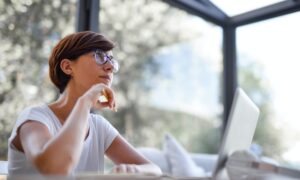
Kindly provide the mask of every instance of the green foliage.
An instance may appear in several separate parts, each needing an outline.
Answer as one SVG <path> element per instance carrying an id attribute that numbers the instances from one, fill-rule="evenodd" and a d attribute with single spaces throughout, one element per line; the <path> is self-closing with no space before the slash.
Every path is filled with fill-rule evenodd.
<path id="1" fill-rule="evenodd" d="M 20 111 L 29 105 L 40 103 L 45 103 L 53 100 L 57 94 L 49 80 L 47 69 L 49 53 L 55 43 L 63 36 L 67 33 L 74 31 L 74 19 L 76 7 L 74 1 L 60 0 L 49 1 L 45 0 L 38 0 L 20 1 L 6 0 L 0 2 L 0 68 L 0 135 L 1 143 L 0 159 L 5 159 L 7 150 L 7 139 L 13 125 Z"/>

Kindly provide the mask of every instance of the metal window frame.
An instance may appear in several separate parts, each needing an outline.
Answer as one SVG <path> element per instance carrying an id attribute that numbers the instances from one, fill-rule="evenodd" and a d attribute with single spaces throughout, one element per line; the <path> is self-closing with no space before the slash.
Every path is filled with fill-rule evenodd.
<path id="1" fill-rule="evenodd" d="M 220 9 L 208 0 L 162 0 L 165 2 L 171 5 L 181 9 L 191 14 L 202 17 L 202 18 L 215 24 L 220 26 L 224 26 L 227 21 L 229 21 L 229 17 Z"/>
<path id="2" fill-rule="evenodd" d="M 98 32 L 99 30 L 99 16 L 100 4 L 100 0 L 77 0 L 77 9 L 76 28 L 76 32 L 85 31 L 91 30 L 90 31 Z"/>

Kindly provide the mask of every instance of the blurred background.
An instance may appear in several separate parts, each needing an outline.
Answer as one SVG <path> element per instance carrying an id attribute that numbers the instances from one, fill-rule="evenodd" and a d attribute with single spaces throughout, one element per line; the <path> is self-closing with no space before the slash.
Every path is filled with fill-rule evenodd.
<path id="1" fill-rule="evenodd" d="M 120 63 L 120 71 L 115 76 L 113 88 L 116 92 L 118 105 L 118 113 L 107 110 L 100 112 L 136 147 L 144 146 L 161 148 L 164 135 L 167 131 L 175 136 L 189 152 L 202 153 L 217 153 L 221 137 L 223 110 L 223 61 L 222 48 L 223 34 L 221 28 L 197 16 L 189 14 L 160 0 L 100 0 L 99 28 L 102 33 L 118 44 L 113 53 Z M 236 34 L 237 46 L 238 83 L 262 110 L 253 143 L 256 150 L 287 165 L 300 168 L 300 156 L 296 153 L 300 152 L 300 124 L 298 110 L 300 86 L 297 80 L 300 76 L 299 29 L 300 12 L 291 14 L 237 28 Z M 77 0 L 1 0 L 0 5 L 0 160 L 7 160 L 7 140 L 18 115 L 26 106 L 52 102 L 60 95 L 48 77 L 48 58 L 54 45 L 65 35 L 76 32 Z M 247 4 L 225 3 L 220 0 L 214 3 L 231 15 L 249 10 L 242 8 L 261 6 L 257 1 Z"/>

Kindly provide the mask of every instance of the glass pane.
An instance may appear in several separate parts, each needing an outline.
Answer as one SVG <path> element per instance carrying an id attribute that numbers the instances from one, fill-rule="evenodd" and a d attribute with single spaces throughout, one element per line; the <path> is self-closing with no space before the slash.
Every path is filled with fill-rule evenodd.
<path id="1" fill-rule="evenodd" d="M 0 1 L 0 79 L 0 160 L 6 159 L 7 151 L 7 140 L 10 134 L 13 125 L 19 113 L 27 106 L 42 103 L 53 101 L 57 95 L 55 90 L 48 77 L 48 59 L 51 49 L 59 39 L 67 34 L 75 31 L 75 23 L 74 23 L 76 11 L 76 0 L 66 1 L 55 0 L 51 1 L 30 0 L 24 1 L 19 1 L 7 0 L 5 1 Z"/>
<path id="2" fill-rule="evenodd" d="M 158 0 L 149 1 L 143 0 L 124 1 L 120 0 L 101 0 L 100 24 L 101 32 L 106 34 L 117 42 L 118 46 L 115 50 L 115 54 L 120 61 L 120 73 L 115 76 L 114 88 L 117 93 L 119 108 L 119 112 L 111 115 L 109 111 L 105 115 L 130 142 L 137 146 L 144 146 L 162 148 L 164 133 L 172 133 L 189 151 L 198 152 L 216 152 L 219 140 L 219 130 L 223 110 L 221 100 L 220 102 L 222 63 L 221 47 L 222 33 L 221 29 L 197 17 L 189 15 Z"/>
<path id="3" fill-rule="evenodd" d="M 239 65 L 239 83 L 244 87 L 259 106 L 262 111 L 255 137 L 255 142 L 262 146 L 262 154 L 273 158 L 288 165 L 300 168 L 300 159 L 298 154 L 300 145 L 299 141 L 300 135 L 299 114 L 300 84 L 298 83 L 300 75 L 299 69 L 300 65 L 299 43 L 300 41 L 300 28 L 297 24 L 300 17 L 300 12 L 289 15 L 254 24 L 239 28 L 237 32 L 237 38 Z"/>
<path id="4" fill-rule="evenodd" d="M 233 16 L 250 11 L 264 7 L 270 5 L 283 1 L 283 0 L 242 0 L 237 1 L 231 0 L 232 1 L 218 0 L 210 0 L 228 15 L 231 16 Z"/>

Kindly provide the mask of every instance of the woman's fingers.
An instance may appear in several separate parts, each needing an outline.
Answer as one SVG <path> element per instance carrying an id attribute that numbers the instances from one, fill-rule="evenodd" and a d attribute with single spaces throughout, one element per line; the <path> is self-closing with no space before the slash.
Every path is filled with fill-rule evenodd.
<path id="1" fill-rule="evenodd" d="M 138 173 L 138 168 L 137 170 L 136 165 L 132 164 L 122 164 L 115 166 L 113 170 L 113 173 L 130 173 L 128 174 L 133 173 Z"/>
<path id="2" fill-rule="evenodd" d="M 115 111 L 116 104 L 115 99 L 114 93 L 112 89 L 104 84 L 100 83 L 95 85 L 86 93 L 91 95 L 88 96 L 92 96 L 93 102 L 93 107 L 97 109 L 101 109 L 107 107 Z"/>
<path id="3" fill-rule="evenodd" d="M 126 172 L 126 168 L 125 164 L 122 164 L 115 166 L 113 170 L 113 173 L 125 173 Z"/>
<path id="4" fill-rule="evenodd" d="M 103 97 L 104 95 L 108 101 L 109 105 L 109 106 L 112 110 L 114 105 L 114 99 L 115 101 L 114 96 L 114 94 L 112 90 L 110 88 L 106 87 L 102 90 Z"/>
<path id="5" fill-rule="evenodd" d="M 138 172 L 135 165 L 132 165 L 130 164 L 126 166 L 126 169 L 127 173 L 138 173 Z"/>
<path id="6" fill-rule="evenodd" d="M 110 89 L 105 87 L 105 88 L 102 89 L 100 97 L 98 99 L 99 103 L 104 107 L 108 107 L 114 111 L 115 111 L 116 104 L 115 99 L 115 97 L 113 91 Z"/>

